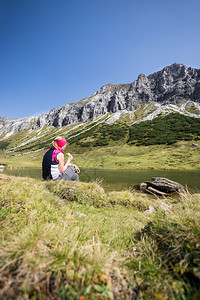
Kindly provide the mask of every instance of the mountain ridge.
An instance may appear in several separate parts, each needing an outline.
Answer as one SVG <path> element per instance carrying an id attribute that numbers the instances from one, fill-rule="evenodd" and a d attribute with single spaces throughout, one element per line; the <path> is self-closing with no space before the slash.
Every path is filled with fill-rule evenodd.
<path id="1" fill-rule="evenodd" d="M 147 76 L 143 73 L 139 74 L 138 78 L 134 82 L 125 84 L 110 84 L 104 85 L 92 95 L 76 102 L 66 104 L 58 108 L 52 108 L 48 114 L 43 114 L 38 117 L 32 116 L 16 119 L 11 119 L 7 117 L 0 117 L 0 135 L 9 135 L 17 131 L 31 129 L 33 130 L 39 127 L 52 126 L 56 128 L 79 123 L 80 122 L 84 123 L 89 121 L 93 121 L 98 117 L 110 114 L 118 114 L 120 118 L 120 112 L 127 112 L 133 116 L 137 114 L 137 110 L 146 105 L 152 107 L 151 115 L 154 111 L 154 118 L 159 112 L 165 114 L 172 110 L 178 111 L 183 114 L 190 114 L 190 111 L 185 110 L 186 106 L 191 108 L 194 112 L 191 116 L 196 117 L 200 117 L 200 69 L 195 69 L 181 64 L 175 63 Z M 135 121 L 139 122 L 146 119 L 142 118 Z M 148 118 L 149 113 L 146 113 Z"/>

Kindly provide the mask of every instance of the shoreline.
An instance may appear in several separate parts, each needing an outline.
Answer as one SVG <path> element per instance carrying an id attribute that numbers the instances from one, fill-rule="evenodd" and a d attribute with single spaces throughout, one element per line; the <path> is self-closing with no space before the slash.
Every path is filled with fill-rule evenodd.
<path id="1" fill-rule="evenodd" d="M 132 171 L 151 171 L 149 170 L 156 171 L 200 171 L 200 168 L 195 169 L 193 168 L 178 168 L 180 169 L 174 168 L 151 168 L 153 167 L 145 168 L 134 168 L 112 167 L 88 167 L 80 166 L 80 169 L 93 170 L 97 169 L 98 170 L 121 170 Z M 37 166 L 33 166 L 19 167 L 8 166 L 4 165 L 4 168 L 0 169 L 2 170 L 0 173 L 4 172 L 3 171 L 3 170 L 8 169 L 12 170 L 13 169 L 25 169 L 23 170 L 29 169 L 33 169 L 42 170 L 42 168 Z"/>

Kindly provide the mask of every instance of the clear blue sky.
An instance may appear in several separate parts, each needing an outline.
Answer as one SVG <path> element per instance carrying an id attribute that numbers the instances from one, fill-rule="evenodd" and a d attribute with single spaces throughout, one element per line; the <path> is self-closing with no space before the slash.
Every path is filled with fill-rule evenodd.
<path id="1" fill-rule="evenodd" d="M 11 118 L 18 118 L 30 115 L 39 115 L 43 112 L 47 113 L 50 109 L 59 107 L 70 102 L 74 102 L 93 94 L 103 85 L 110 83 L 116 84 L 133 82 L 140 73 L 151 74 L 175 62 L 196 68 L 200 68 L 200 0 L 194 0 L 136 0 L 0 0 L 0 99 L 1 107 L 0 116 L 7 116 Z"/>

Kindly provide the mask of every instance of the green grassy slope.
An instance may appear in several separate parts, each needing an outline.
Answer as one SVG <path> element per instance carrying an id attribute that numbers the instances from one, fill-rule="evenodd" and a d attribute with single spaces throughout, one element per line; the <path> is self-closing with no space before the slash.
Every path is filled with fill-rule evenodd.
<path id="1" fill-rule="evenodd" d="M 198 143 L 200 136 L 200 119 L 188 117 L 177 113 L 166 116 L 160 116 L 155 119 L 137 124 L 130 125 L 130 119 L 123 117 L 113 124 L 107 124 L 103 121 L 109 116 L 104 116 L 98 120 L 82 124 L 77 124 L 60 128 L 48 127 L 40 128 L 36 130 L 31 130 L 18 132 L 10 136 L 10 138 L 0 141 L 0 164 L 4 164 L 8 166 L 29 167 L 41 167 L 41 162 L 43 154 L 51 145 L 53 138 L 57 135 L 64 135 L 68 141 L 67 151 L 73 154 L 75 163 L 83 167 L 91 168 L 98 167 L 135 169 L 133 168 L 146 169 L 157 169 L 162 167 L 164 169 L 199 169 L 200 165 L 200 156 L 199 147 L 192 147 L 192 142 Z"/>
<path id="2" fill-rule="evenodd" d="M 141 169 L 168 170 L 172 169 L 177 170 L 200 170 L 200 151 L 199 147 L 192 147 L 192 142 L 182 141 L 171 145 L 159 145 L 139 146 L 122 144 L 118 143 L 117 145 L 91 148 L 83 148 L 72 145 L 68 145 L 66 151 L 72 153 L 74 158 L 73 162 L 83 168 L 99 168 L 130 169 Z M 27 167 L 32 168 L 41 168 L 42 160 L 45 150 L 25 154 L 21 153 L 11 153 L 0 152 L 0 164 L 3 164 L 7 167 L 12 167 L 14 168 L 19 167 L 23 168 Z"/>
<path id="3" fill-rule="evenodd" d="M 0 141 L 0 149 L 5 149 L 16 148 L 14 152 L 27 152 L 33 150 L 38 150 L 45 147 L 45 148 L 49 146 L 54 136 L 60 134 L 65 134 L 72 145 L 83 147 L 93 147 L 113 145 L 117 142 L 140 145 L 172 144 L 181 140 L 200 140 L 200 119 L 186 116 L 176 113 L 172 113 L 166 116 L 161 115 L 152 120 L 130 125 L 130 120 L 124 119 L 123 117 L 114 123 L 110 124 L 103 122 L 109 116 L 103 116 L 100 121 L 89 122 L 84 124 L 75 125 L 59 128 L 49 127 L 45 127 L 34 130 L 21 131 L 14 134 L 9 138 Z"/>

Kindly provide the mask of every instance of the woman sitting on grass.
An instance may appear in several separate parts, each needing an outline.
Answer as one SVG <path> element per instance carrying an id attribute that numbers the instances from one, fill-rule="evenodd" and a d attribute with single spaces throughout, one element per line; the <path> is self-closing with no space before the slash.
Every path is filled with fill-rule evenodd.
<path id="1" fill-rule="evenodd" d="M 64 161 L 64 150 L 66 147 L 67 142 L 64 137 L 59 136 L 54 139 L 53 144 L 53 148 L 50 148 L 44 155 L 42 165 L 42 176 L 44 180 L 48 180 L 51 179 L 55 180 L 59 180 L 63 179 L 69 181 L 67 180 L 79 181 L 79 177 L 78 174 L 81 170 L 75 165 L 70 163 L 73 159 L 73 156 L 69 153 L 67 153 L 68 158 L 66 164 Z"/>

